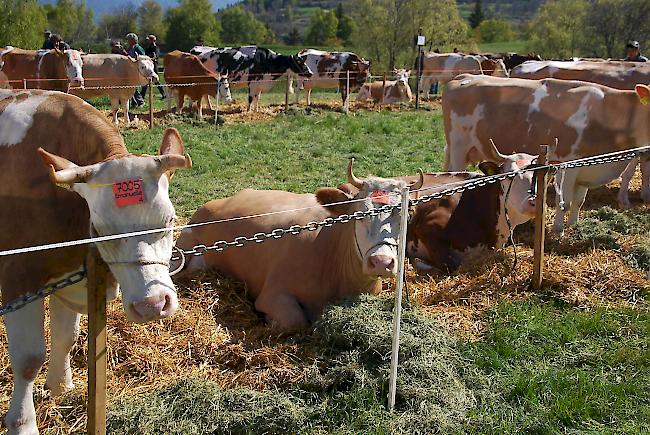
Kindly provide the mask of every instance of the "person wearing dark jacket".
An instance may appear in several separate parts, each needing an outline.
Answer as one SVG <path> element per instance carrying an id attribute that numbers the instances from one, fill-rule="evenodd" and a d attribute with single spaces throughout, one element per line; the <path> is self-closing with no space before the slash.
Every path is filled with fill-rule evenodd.
<path id="1" fill-rule="evenodd" d="M 46 50 L 54 49 L 54 45 L 51 38 L 52 32 L 49 30 L 45 30 L 44 33 L 44 41 L 42 45 L 41 49 Z"/>
<path id="2" fill-rule="evenodd" d="M 138 36 L 134 33 L 130 33 L 126 35 L 128 47 L 126 51 L 127 51 L 128 56 L 137 59 L 137 57 L 141 55 L 145 55 L 145 52 L 141 45 L 138 44 Z M 133 107 L 138 107 L 143 106 L 145 102 L 140 90 L 136 89 L 132 98 L 130 101 L 130 105 Z"/>
<path id="3" fill-rule="evenodd" d="M 144 50 L 146 55 L 152 59 L 156 73 L 158 70 L 158 63 L 160 52 L 160 50 L 157 44 L 157 37 L 151 33 L 148 38 L 148 43 Z M 164 90 L 159 80 L 155 80 L 155 85 L 160 93 L 161 95 L 161 99 L 165 99 L 166 95 Z M 148 86 L 143 86 L 140 92 L 143 99 L 145 99 L 148 91 Z"/>
<path id="4" fill-rule="evenodd" d="M 626 47 L 626 53 L 627 55 L 624 61 L 639 62 L 647 62 L 648 60 L 646 57 L 641 55 L 640 49 L 640 45 L 638 41 L 629 41 Z"/>

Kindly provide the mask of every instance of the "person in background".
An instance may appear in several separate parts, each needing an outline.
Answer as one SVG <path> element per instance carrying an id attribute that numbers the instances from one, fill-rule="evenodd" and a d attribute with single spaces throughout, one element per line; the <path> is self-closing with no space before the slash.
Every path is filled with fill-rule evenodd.
<path id="1" fill-rule="evenodd" d="M 52 42 L 53 48 L 62 51 L 68 50 L 70 49 L 70 45 L 65 42 L 59 34 L 52 34 L 50 38 Z"/>
<path id="2" fill-rule="evenodd" d="M 202 36 L 198 36 L 195 41 L 195 46 L 204 46 L 204 41 Z"/>
<path id="3" fill-rule="evenodd" d="M 626 46 L 626 53 L 627 55 L 624 61 L 639 62 L 647 62 L 648 60 L 646 57 L 641 55 L 640 49 L 640 45 L 638 41 L 629 41 Z"/>
<path id="4" fill-rule="evenodd" d="M 141 45 L 139 45 L 138 40 L 138 36 L 134 33 L 128 33 L 126 36 L 126 40 L 128 45 L 127 52 L 128 56 L 137 59 L 137 57 L 141 55 L 145 55 L 145 52 Z M 144 99 L 142 95 L 138 89 L 136 89 L 132 98 L 130 101 L 130 105 L 133 107 L 139 107 L 144 105 Z"/>
<path id="5" fill-rule="evenodd" d="M 45 30 L 44 33 L 44 41 L 42 45 L 41 49 L 45 50 L 49 50 L 54 48 L 51 37 L 52 33 L 50 30 Z"/>
<path id="6" fill-rule="evenodd" d="M 156 72 L 158 71 L 158 63 L 160 52 L 160 50 L 157 44 L 157 37 L 151 33 L 147 38 L 148 42 L 145 48 L 145 54 L 151 58 L 154 64 Z M 156 80 L 155 85 L 159 91 L 163 100 L 166 98 L 165 91 L 161 85 L 159 80 Z M 148 86 L 143 86 L 140 93 L 145 100 L 148 90 Z"/>
<path id="7" fill-rule="evenodd" d="M 112 40 L 110 46 L 111 44 L 111 53 L 114 54 L 118 54 L 126 56 L 128 56 L 127 52 L 124 48 L 119 40 Z"/>

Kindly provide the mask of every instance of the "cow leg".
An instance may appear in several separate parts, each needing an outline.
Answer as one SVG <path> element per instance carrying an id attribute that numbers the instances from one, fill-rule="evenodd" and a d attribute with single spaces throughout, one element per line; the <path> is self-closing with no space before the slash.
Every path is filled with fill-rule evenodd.
<path id="1" fill-rule="evenodd" d="M 79 325 L 80 315 L 65 306 L 58 296 L 51 296 L 49 305 L 50 313 L 51 349 L 48 370 L 46 381 L 46 385 L 53 397 L 58 396 L 73 389 L 72 372 L 70 364 L 70 351 L 79 336 Z"/>
<path id="2" fill-rule="evenodd" d="M 198 118 L 201 119 L 203 118 L 202 107 L 202 103 L 203 97 L 201 97 L 196 101 L 197 109 Z"/>
<path id="3" fill-rule="evenodd" d="M 423 92 L 423 97 L 424 101 L 429 101 L 430 97 L 431 78 L 424 76 L 422 76 L 421 80 L 420 91 Z"/>
<path id="4" fill-rule="evenodd" d="M 573 198 L 570 205 L 570 209 L 569 215 L 567 221 L 567 226 L 571 226 L 576 224 L 578 220 L 579 216 L 579 212 L 584 202 L 589 188 L 582 186 L 576 186 Z"/>
<path id="5" fill-rule="evenodd" d="M 124 101 L 123 105 L 124 117 L 126 125 L 130 125 L 129 111 L 129 107 L 130 101 L 127 97 Z"/>
<path id="6" fill-rule="evenodd" d="M 307 89 L 306 88 L 306 92 L 307 106 L 311 106 L 311 97 L 312 89 L 311 87 Z"/>
<path id="7" fill-rule="evenodd" d="M 642 184 L 642 188 L 641 195 L 645 205 L 650 206 L 650 156 L 644 155 L 640 157 L 640 161 Z"/>
<path id="8" fill-rule="evenodd" d="M 118 125 L 118 119 L 119 103 L 119 99 L 111 99 L 111 106 L 113 118 L 114 125 Z"/>
<path id="9" fill-rule="evenodd" d="M 45 359 L 46 352 L 43 326 L 44 318 L 44 309 L 43 300 L 39 300 L 29 304 L 21 309 L 5 316 L 5 323 L 8 339 L 10 356 L 14 382 L 14 389 L 5 422 L 8 429 L 8 434 L 38 434 L 35 409 L 33 399 L 33 389 L 34 381 Z"/>
<path id="10" fill-rule="evenodd" d="M 264 313 L 267 321 L 273 326 L 286 331 L 290 331 L 307 328 L 309 324 L 307 317 L 303 309 L 294 296 L 287 293 L 278 293 L 266 288 L 267 292 L 263 290 L 255 302 L 255 308 L 260 312 Z"/>
<path id="11" fill-rule="evenodd" d="M 633 158 L 630 162 L 623 173 L 621 175 L 621 184 L 617 198 L 618 203 L 620 208 L 625 209 L 630 208 L 631 204 L 629 200 L 629 185 L 632 178 L 636 170 L 638 158 Z"/>
<path id="12" fill-rule="evenodd" d="M 567 210 L 571 210 L 573 198 L 578 198 L 576 190 L 576 181 L 579 169 L 578 167 L 574 169 L 568 169 L 560 173 L 556 174 L 555 178 L 556 196 L 556 214 L 553 227 L 553 231 L 561 236 L 564 234 L 564 217 Z"/>

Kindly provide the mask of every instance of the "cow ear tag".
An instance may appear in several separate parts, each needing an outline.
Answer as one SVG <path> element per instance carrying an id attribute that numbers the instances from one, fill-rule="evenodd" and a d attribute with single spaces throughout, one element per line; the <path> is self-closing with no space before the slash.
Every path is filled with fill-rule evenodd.
<path id="1" fill-rule="evenodd" d="M 389 204 L 389 192 L 380 190 L 376 190 L 371 192 L 371 202 L 381 204 Z"/>
<path id="2" fill-rule="evenodd" d="M 637 94 L 642 105 L 647 106 L 650 102 L 650 89 L 648 86 L 642 85 L 636 85 L 635 90 Z"/>
<path id="3" fill-rule="evenodd" d="M 112 187 L 116 206 L 121 207 L 144 203 L 145 201 L 145 197 L 142 178 L 138 178 L 134 179 L 123 180 L 112 183 Z"/>

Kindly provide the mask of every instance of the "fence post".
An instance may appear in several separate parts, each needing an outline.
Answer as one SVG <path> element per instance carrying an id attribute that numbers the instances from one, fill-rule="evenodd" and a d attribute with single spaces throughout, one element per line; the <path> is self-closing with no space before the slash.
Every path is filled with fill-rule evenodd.
<path id="1" fill-rule="evenodd" d="M 405 262 L 406 242 L 408 218 L 409 192 L 409 187 L 404 187 L 401 192 L 402 199 L 401 210 L 400 233 L 398 248 L 398 260 L 397 283 L 395 294 L 395 303 L 393 319 L 392 347 L 389 385 L 388 406 L 391 412 L 394 408 L 395 404 L 398 361 L 400 334 L 402 294 L 404 283 L 404 274 Z"/>
<path id="2" fill-rule="evenodd" d="M 346 69 L 346 91 L 345 108 L 345 112 L 348 113 L 349 111 L 350 88 L 350 71 Z"/>
<path id="3" fill-rule="evenodd" d="M 153 106 L 153 80 L 151 77 L 149 80 L 148 86 L 148 90 L 149 118 L 149 129 L 153 128 L 154 121 Z"/>
<path id="4" fill-rule="evenodd" d="M 289 107 L 289 102 L 290 78 L 288 73 L 286 79 L 285 98 L 285 113 L 288 113 Z"/>
<path id="5" fill-rule="evenodd" d="M 532 285 L 535 290 L 541 288 L 543 277 L 544 247 L 545 239 L 546 207 L 548 168 L 540 169 L 535 172 L 536 192 L 537 192 L 536 201 L 536 208 L 534 238 L 534 257 L 533 264 L 534 268 L 533 272 Z M 548 145 L 540 145 L 540 151 L 538 159 L 538 163 L 542 165 L 546 165 L 548 161 Z"/>
<path id="6" fill-rule="evenodd" d="M 422 48 L 418 45 L 418 56 L 417 60 L 416 85 L 416 96 L 415 107 L 417 111 L 419 109 L 420 101 L 420 81 L 422 73 L 422 63 L 423 53 Z"/>
<path id="7" fill-rule="evenodd" d="M 88 313 L 88 376 L 87 433 L 94 435 L 106 435 L 106 366 L 107 362 L 106 323 L 106 267 L 95 247 L 91 247 L 88 254 L 87 269 Z"/>
<path id="8" fill-rule="evenodd" d="M 219 110 L 220 94 L 220 81 L 217 81 L 217 86 L 215 98 L 215 110 L 214 121 L 215 125 L 218 125 L 218 114 Z"/>
<path id="9" fill-rule="evenodd" d="M 381 103 L 382 109 L 385 102 L 385 89 L 387 78 L 387 73 L 385 72 L 383 73 L 382 90 Z"/>
<path id="10" fill-rule="evenodd" d="M 23 88 L 26 89 L 27 89 L 27 79 L 23 79 Z"/>

